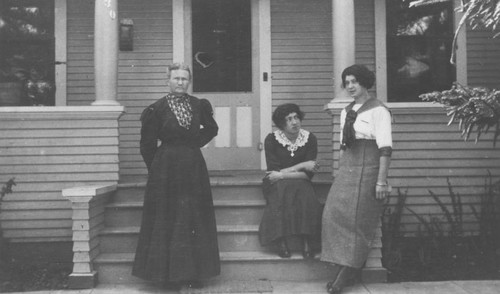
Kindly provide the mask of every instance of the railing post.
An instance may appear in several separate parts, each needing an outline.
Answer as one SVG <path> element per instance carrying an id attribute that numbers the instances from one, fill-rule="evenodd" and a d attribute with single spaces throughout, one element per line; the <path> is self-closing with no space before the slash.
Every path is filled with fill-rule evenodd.
<path id="1" fill-rule="evenodd" d="M 98 276 L 93 266 L 93 261 L 100 252 L 99 243 L 99 233 L 104 225 L 104 206 L 107 201 L 109 195 L 116 190 L 116 185 L 101 185 L 99 186 L 86 186 L 70 188 L 62 190 L 62 195 L 71 201 L 72 210 L 73 250 L 73 270 L 69 277 L 69 287 L 73 289 L 82 289 L 93 288 L 97 284 Z"/>

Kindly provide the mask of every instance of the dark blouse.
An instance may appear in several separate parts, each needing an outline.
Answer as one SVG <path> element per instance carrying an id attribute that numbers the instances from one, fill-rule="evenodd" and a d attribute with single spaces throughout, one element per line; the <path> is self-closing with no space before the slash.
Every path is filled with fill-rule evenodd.
<path id="1" fill-rule="evenodd" d="M 140 148 L 141 154 L 149 170 L 158 146 L 158 139 L 164 144 L 184 145 L 194 147 L 202 147 L 208 143 L 211 139 L 217 135 L 218 127 L 213 117 L 213 111 L 210 102 L 205 99 L 199 99 L 189 95 L 189 101 L 192 111 L 192 119 L 189 128 L 182 127 L 177 120 L 175 113 L 171 110 L 165 97 L 160 99 L 145 109 L 141 116 L 141 123 L 142 121 Z"/>
<path id="2" fill-rule="evenodd" d="M 317 154 L 317 139 L 313 133 L 309 133 L 309 136 L 304 146 L 300 147 L 295 151 L 293 157 L 289 150 L 279 142 L 277 140 L 274 133 L 267 134 L 265 141 L 265 151 L 267 167 L 267 171 L 278 171 L 282 169 L 290 167 L 302 162 L 312 160 L 316 160 Z M 311 180 L 314 174 L 313 172 L 306 172 L 306 173 Z"/>

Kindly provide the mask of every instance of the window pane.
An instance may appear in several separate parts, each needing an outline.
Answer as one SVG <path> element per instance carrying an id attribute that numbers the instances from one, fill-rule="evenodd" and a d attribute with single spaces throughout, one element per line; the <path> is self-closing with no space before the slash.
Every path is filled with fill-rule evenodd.
<path id="1" fill-rule="evenodd" d="M 449 89 L 455 78 L 455 69 L 449 62 L 453 32 L 453 8 L 450 2 L 434 4 L 415 8 L 408 7 L 410 1 L 392 0 L 387 0 L 387 30 L 388 102 L 400 102 L 421 101 L 417 95 L 432 91 Z"/>
<path id="2" fill-rule="evenodd" d="M 251 8 L 249 0 L 216 0 L 212 1 L 202 0 L 193 0 L 192 5 L 193 73 L 193 92 L 245 92 L 252 91 L 251 27 Z"/>
<path id="3" fill-rule="evenodd" d="M 0 82 L 5 95 L 15 95 L 11 92 L 6 94 L 5 84 L 14 85 L 20 89 L 16 94 L 20 97 L 15 105 L 54 105 L 55 87 L 54 83 L 55 77 L 54 60 L 55 56 L 54 39 L 54 0 L 39 1 L 29 0 L 0 1 Z"/>

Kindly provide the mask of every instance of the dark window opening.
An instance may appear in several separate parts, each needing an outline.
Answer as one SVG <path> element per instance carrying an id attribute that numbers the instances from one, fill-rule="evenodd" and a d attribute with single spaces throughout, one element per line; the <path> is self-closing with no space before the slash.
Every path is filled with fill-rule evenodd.
<path id="1" fill-rule="evenodd" d="M 0 2 L 0 106 L 55 105 L 55 49 L 54 26 L 54 0 L 41 0 L 37 1 L 31 0 L 8 0 Z"/>
<path id="2" fill-rule="evenodd" d="M 193 87 L 193 92 L 252 92 L 252 68 L 251 33 L 251 5 L 249 0 L 216 0 L 212 1 L 200 0 L 193 0 L 192 7 Z"/>
<path id="3" fill-rule="evenodd" d="M 456 78 L 455 68 L 449 61 L 453 36 L 453 9 L 451 1 L 418 7 L 408 8 L 410 1 L 392 0 L 387 0 L 387 64 L 388 102 L 412 102 L 421 101 L 418 96 L 424 93 L 449 89 Z"/>

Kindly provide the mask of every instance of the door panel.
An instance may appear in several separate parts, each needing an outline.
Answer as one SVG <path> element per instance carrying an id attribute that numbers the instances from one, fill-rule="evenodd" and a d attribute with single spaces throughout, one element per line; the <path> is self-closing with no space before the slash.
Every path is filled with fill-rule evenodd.
<path id="1" fill-rule="evenodd" d="M 260 133 L 259 85 L 258 34 L 258 5 L 257 0 L 191 0 L 191 34 L 186 41 L 191 43 L 185 46 L 191 48 L 191 60 L 193 72 L 193 95 L 200 98 L 205 98 L 209 100 L 214 108 L 214 114 L 219 127 L 219 135 L 202 150 L 210 170 L 239 170 L 260 169 L 261 160 L 259 147 Z"/>

